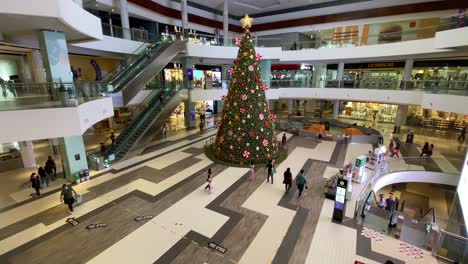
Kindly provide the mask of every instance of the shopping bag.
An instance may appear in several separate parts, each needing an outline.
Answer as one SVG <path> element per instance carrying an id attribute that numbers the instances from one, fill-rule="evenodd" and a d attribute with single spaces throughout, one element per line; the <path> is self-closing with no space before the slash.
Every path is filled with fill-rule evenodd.
<path id="1" fill-rule="evenodd" d="M 81 195 L 77 195 L 79 194 L 75 195 L 74 200 L 75 198 L 76 203 L 79 204 L 81 203 L 82 199 Z"/>

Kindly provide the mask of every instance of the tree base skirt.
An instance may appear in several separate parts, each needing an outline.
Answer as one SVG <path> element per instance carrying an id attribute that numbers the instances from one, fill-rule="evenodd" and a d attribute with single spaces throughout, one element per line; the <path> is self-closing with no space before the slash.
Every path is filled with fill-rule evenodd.
<path id="1" fill-rule="evenodd" d="M 250 166 L 250 160 L 246 159 L 245 162 L 233 161 L 223 160 L 219 159 L 215 156 L 214 151 L 215 144 L 211 144 L 213 145 L 206 146 L 205 149 L 205 154 L 209 159 L 218 164 L 220 164 L 232 167 L 244 167 L 249 168 Z M 278 155 L 279 156 L 271 158 L 275 160 L 275 162 L 276 166 L 287 158 L 287 151 L 283 147 L 279 147 L 278 151 Z M 253 164 L 257 165 L 266 165 L 268 161 L 269 160 L 264 160 L 266 161 L 258 161 Z"/>

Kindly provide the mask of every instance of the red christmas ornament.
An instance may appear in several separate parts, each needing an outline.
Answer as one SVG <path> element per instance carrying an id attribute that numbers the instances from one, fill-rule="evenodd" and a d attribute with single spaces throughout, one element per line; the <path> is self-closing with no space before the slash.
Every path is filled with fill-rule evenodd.
<path id="1" fill-rule="evenodd" d="M 252 137 L 254 136 L 254 132 L 253 131 L 249 131 L 249 136 Z"/>
<path id="2" fill-rule="evenodd" d="M 243 152 L 243 157 L 247 159 L 248 157 L 249 159 L 250 153 L 250 152 L 246 150 Z"/>

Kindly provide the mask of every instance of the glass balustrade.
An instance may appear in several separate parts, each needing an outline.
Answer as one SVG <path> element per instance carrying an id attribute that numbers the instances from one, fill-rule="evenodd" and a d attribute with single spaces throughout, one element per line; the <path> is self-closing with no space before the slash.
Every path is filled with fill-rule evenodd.
<path id="1" fill-rule="evenodd" d="M 446 230 L 441 230 L 435 249 L 433 251 L 434 255 L 438 256 L 451 262 L 452 263 L 468 263 L 468 238 L 463 236 L 458 235 L 445 231 Z"/>
<path id="2" fill-rule="evenodd" d="M 66 107 L 74 107 L 82 103 L 97 99 L 98 98 L 108 91 L 108 85 L 103 82 L 77 82 L 75 83 L 14 83 L 10 84 L 6 83 L 0 85 L 0 111 L 18 110 L 25 109 L 53 108 Z"/>
<path id="3" fill-rule="evenodd" d="M 440 18 L 439 22 L 435 25 L 420 27 L 408 30 L 391 32 L 374 35 L 370 35 L 364 38 L 350 35 L 339 39 L 334 38 L 304 41 L 293 41 L 280 38 L 255 36 L 253 38 L 256 47 L 281 47 L 282 50 L 297 50 L 308 49 L 331 48 L 341 48 L 361 46 L 390 43 L 431 38 L 433 38 L 437 32 L 458 28 L 468 26 L 468 15 L 463 13 Z M 200 34 L 191 34 L 189 37 L 189 43 L 204 45 L 225 46 L 236 46 L 236 39 L 242 36 L 235 35 L 224 40 L 223 36 L 219 36 Z M 227 45 L 224 45 L 223 41 L 227 41 Z"/>

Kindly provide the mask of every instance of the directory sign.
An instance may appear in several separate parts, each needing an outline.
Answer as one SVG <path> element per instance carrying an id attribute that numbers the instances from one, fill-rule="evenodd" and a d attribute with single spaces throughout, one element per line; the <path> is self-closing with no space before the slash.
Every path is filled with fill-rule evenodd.
<path id="1" fill-rule="evenodd" d="M 342 221 L 345 214 L 346 203 L 345 196 L 346 198 L 346 193 L 348 182 L 346 179 L 339 178 L 337 181 L 336 191 L 334 208 L 333 215 L 333 220 L 335 220 L 340 222 Z"/>

